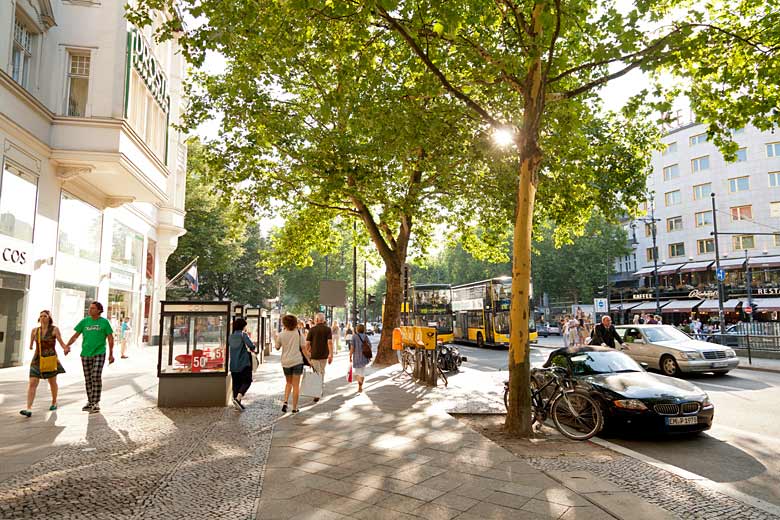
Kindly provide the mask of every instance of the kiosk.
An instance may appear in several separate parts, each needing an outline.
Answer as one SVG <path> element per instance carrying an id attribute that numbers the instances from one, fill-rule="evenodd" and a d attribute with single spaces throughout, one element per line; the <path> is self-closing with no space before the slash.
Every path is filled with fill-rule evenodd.
<path id="1" fill-rule="evenodd" d="M 158 394 L 158 407 L 226 406 L 230 395 L 230 381 L 228 377 L 229 350 L 227 344 L 231 323 L 231 302 L 162 301 L 158 364 L 159 389 Z"/>

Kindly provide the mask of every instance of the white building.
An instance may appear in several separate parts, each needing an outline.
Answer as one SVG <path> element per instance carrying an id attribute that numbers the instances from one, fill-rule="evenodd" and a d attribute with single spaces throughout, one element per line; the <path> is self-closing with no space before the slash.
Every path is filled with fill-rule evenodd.
<path id="1" fill-rule="evenodd" d="M 173 42 L 155 46 L 148 30 L 138 31 L 124 19 L 123 2 L 88 0 L 5 0 L 0 3 L 0 251 L 0 367 L 19 365 L 28 354 L 29 335 L 41 310 L 48 309 L 67 337 L 93 298 L 103 303 L 107 319 L 130 318 L 135 343 L 148 342 L 158 329 L 158 303 L 165 295 L 165 263 L 183 233 L 186 148 L 182 136 L 170 127 L 180 116 L 184 63 Z"/>

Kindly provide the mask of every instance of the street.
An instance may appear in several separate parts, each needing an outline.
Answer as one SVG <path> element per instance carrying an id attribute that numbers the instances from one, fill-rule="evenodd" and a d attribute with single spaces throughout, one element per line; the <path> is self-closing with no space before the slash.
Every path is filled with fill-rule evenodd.
<path id="1" fill-rule="evenodd" d="M 715 421 L 711 430 L 695 437 L 656 437 L 650 438 L 633 436 L 609 437 L 606 440 L 662 462 L 728 486 L 737 491 L 780 506 L 780 446 L 777 430 L 780 405 L 776 397 L 780 384 L 780 373 L 752 371 L 738 369 L 724 376 L 702 375 L 690 376 L 686 379 L 706 391 L 715 405 Z M 461 354 L 468 357 L 467 369 L 491 373 L 494 380 L 506 379 L 507 361 L 507 352 L 503 350 L 459 346 Z M 561 338 L 557 337 L 540 338 L 540 348 L 531 349 L 531 365 L 541 364 L 546 358 L 550 347 L 561 347 Z"/>

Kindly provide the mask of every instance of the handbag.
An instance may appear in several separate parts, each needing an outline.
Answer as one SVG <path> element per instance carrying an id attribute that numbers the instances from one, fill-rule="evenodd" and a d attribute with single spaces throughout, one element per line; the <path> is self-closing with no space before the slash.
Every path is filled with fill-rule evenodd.
<path id="1" fill-rule="evenodd" d="M 58 368 L 58 359 L 56 353 L 52 355 L 48 356 L 43 356 L 42 352 L 41 333 L 41 329 L 39 326 L 38 331 L 38 338 L 39 360 L 39 370 L 41 374 L 53 372 L 57 372 Z"/>
<path id="2" fill-rule="evenodd" d="M 301 383 L 300 394 L 303 396 L 315 398 L 319 399 L 322 396 L 324 383 L 322 374 L 319 373 L 313 370 L 304 369 Z"/>
<path id="3" fill-rule="evenodd" d="M 301 356 L 303 360 L 303 364 L 304 366 L 308 366 L 310 367 L 311 365 L 308 359 L 302 349 L 302 345 L 301 334 L 302 333 L 298 332 L 299 338 L 299 350 L 301 354 Z"/>
<path id="4" fill-rule="evenodd" d="M 248 345 L 244 341 L 244 345 L 251 358 L 251 362 L 252 372 L 254 373 L 257 369 L 259 366 L 259 359 L 257 353 L 250 349 Z"/>
<path id="5" fill-rule="evenodd" d="M 349 372 L 347 378 L 347 382 L 349 383 L 353 382 L 353 369 L 351 365 L 350 366 Z"/>
<path id="6" fill-rule="evenodd" d="M 370 344 L 368 344 L 365 342 L 360 334 L 358 334 L 358 338 L 360 339 L 362 347 L 361 346 L 363 356 L 367 359 L 369 360 L 372 358 L 373 354 Z"/>

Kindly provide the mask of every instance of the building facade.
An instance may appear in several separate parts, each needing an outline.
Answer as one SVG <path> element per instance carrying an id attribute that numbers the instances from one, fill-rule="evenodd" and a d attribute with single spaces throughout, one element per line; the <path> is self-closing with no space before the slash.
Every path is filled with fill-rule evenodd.
<path id="1" fill-rule="evenodd" d="M 664 149 L 652 156 L 652 171 L 647 180 L 648 192 L 654 194 L 644 217 L 625 223 L 633 248 L 633 252 L 615 263 L 616 274 L 611 294 L 612 308 L 631 314 L 656 311 L 654 255 L 657 259 L 661 313 L 669 316 L 666 321 L 679 322 L 697 313 L 709 319 L 718 316 L 718 286 L 715 269 L 715 253 L 714 222 L 717 218 L 720 265 L 725 274 L 723 299 L 727 322 L 744 319 L 747 305 L 748 271 L 756 318 L 760 320 L 777 320 L 780 303 L 780 134 L 763 132 L 751 126 L 731 132 L 739 148 L 735 161 L 727 161 L 715 145 L 708 141 L 705 126 L 695 123 L 689 123 L 670 130 L 663 138 Z M 656 219 L 656 246 L 653 245 L 652 217 Z M 714 213 L 712 195 L 716 195 Z"/>
<path id="2" fill-rule="evenodd" d="M 184 61 L 176 51 L 176 43 L 154 44 L 150 28 L 139 30 L 126 21 L 122 2 L 82 0 L 7 0 L 0 3 L 0 261 L 0 368 L 24 363 L 30 334 L 42 309 L 50 310 L 66 338 L 93 299 L 104 304 L 104 316 L 116 323 L 130 317 L 132 342 L 143 345 L 157 333 L 159 301 L 165 297 L 165 264 L 183 232 L 186 149 L 183 137 L 171 127 L 180 118 Z M 155 23 L 163 23 L 163 14 L 158 14 Z"/>

